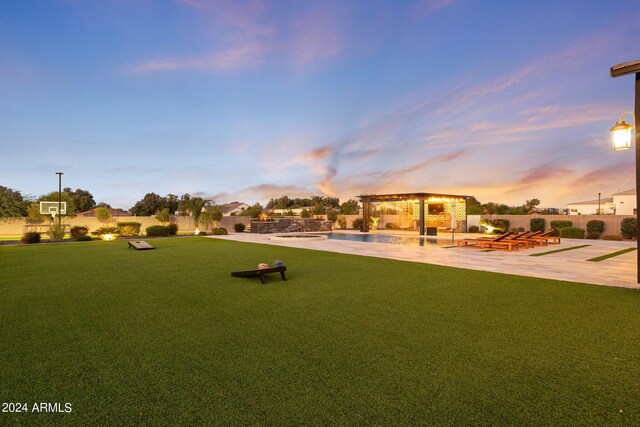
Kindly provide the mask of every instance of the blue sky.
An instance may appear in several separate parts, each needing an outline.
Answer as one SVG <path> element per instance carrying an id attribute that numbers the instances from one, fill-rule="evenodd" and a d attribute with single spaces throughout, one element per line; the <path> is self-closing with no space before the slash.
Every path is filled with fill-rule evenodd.
<path id="1" fill-rule="evenodd" d="M 126 209 L 148 192 L 205 195 L 220 203 L 236 200 L 254 202 L 280 196 L 336 195 L 345 200 L 364 193 L 425 191 L 474 195 L 480 200 L 518 204 L 535 197 L 550 207 L 634 187 L 633 152 L 612 152 L 608 132 L 622 112 L 633 109 L 633 77 L 611 79 L 608 68 L 618 63 L 640 59 L 639 12 L 635 1 L 516 1 L 444 0 L 387 1 L 223 1 L 189 0 L 20 1 L 0 0 L 0 143 L 2 158 L 0 184 L 37 196 L 57 188 L 56 171 L 64 171 L 63 186 L 90 190 L 98 200 Z"/>

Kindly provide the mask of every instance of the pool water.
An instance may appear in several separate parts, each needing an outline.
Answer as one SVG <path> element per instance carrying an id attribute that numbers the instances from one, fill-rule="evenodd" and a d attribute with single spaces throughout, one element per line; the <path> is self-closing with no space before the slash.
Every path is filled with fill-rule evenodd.
<path id="1" fill-rule="evenodd" d="M 391 244 L 396 244 L 414 246 L 438 246 L 438 239 L 433 237 L 417 236 L 402 236 L 378 234 L 368 234 L 366 233 L 356 234 L 328 233 L 328 239 L 335 240 L 342 240 L 364 242 L 382 243 Z M 445 244 L 444 240 L 441 244 Z"/>

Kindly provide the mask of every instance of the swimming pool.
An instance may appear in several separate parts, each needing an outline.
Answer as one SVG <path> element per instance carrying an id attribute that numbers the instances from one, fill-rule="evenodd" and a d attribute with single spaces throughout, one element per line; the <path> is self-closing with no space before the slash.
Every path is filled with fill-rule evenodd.
<path id="1" fill-rule="evenodd" d="M 330 233 L 326 236 L 331 240 L 342 240 L 362 242 L 367 242 L 393 244 L 416 246 L 438 246 L 438 239 L 433 237 L 419 236 L 403 236 L 380 234 L 372 234 L 364 233 L 358 234 L 334 233 Z M 440 243 L 444 245 L 444 241 Z"/>

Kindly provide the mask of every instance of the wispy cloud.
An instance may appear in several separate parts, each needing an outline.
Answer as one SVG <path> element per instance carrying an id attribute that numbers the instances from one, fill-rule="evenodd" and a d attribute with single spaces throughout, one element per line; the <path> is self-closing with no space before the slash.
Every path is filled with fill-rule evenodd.
<path id="1" fill-rule="evenodd" d="M 343 43 L 342 38 L 339 32 L 335 15 L 330 10 L 324 9 L 317 9 L 295 18 L 292 25 L 293 33 L 292 42 L 290 46 L 290 53 L 294 66 L 303 66 L 322 61 L 332 58 L 340 54 L 343 48 Z"/>
<path id="2" fill-rule="evenodd" d="M 286 195 L 293 197 L 305 197 L 309 195 L 309 189 L 303 186 L 291 185 L 267 184 L 258 184 L 260 185 L 251 186 L 243 188 L 237 191 L 226 193 L 228 192 L 214 194 L 210 196 L 210 198 L 220 204 L 235 201 L 258 200 L 262 200 L 264 201 L 273 198 L 277 198 Z"/>
<path id="3" fill-rule="evenodd" d="M 207 17 L 211 22 L 212 27 L 224 33 L 223 42 L 227 47 L 220 50 L 193 56 L 166 55 L 142 61 L 127 67 L 132 74 L 143 74 L 184 70 L 217 71 L 246 69 L 268 63 L 287 64 L 294 68 L 305 68 L 311 65 L 325 62 L 340 55 L 345 48 L 335 12 L 331 7 L 316 8 L 310 11 L 297 11 L 278 17 L 270 15 L 267 2 L 256 0 L 234 2 L 229 1 L 180 0 L 181 3 Z"/>
<path id="4" fill-rule="evenodd" d="M 247 43 L 238 45 L 214 54 L 190 57 L 170 57 L 158 58 L 150 60 L 134 65 L 129 68 L 129 72 L 133 74 L 144 74 L 163 71 L 190 70 L 207 71 L 205 70 L 224 71 L 254 67 L 262 63 L 266 50 L 264 46 L 257 42 L 249 42 Z"/>
<path id="5" fill-rule="evenodd" d="M 417 0 L 413 2 L 411 9 L 414 14 L 420 17 L 428 16 L 439 10 L 444 8 L 454 3 L 455 0 Z"/>

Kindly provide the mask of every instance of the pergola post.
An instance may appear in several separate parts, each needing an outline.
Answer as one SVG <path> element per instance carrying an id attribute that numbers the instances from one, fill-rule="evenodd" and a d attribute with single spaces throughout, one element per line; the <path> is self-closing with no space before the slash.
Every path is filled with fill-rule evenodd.
<path id="1" fill-rule="evenodd" d="M 370 206 L 370 202 L 368 199 L 364 199 L 363 202 L 363 223 L 360 229 L 363 232 L 369 232 L 369 223 L 370 211 L 369 213 Z"/>
<path id="2" fill-rule="evenodd" d="M 419 201 L 420 205 L 419 210 L 419 235 L 423 236 L 424 234 L 425 236 L 425 199 L 420 197 Z"/>
<path id="3" fill-rule="evenodd" d="M 636 210 L 635 214 L 636 218 L 636 226 L 640 225 L 640 198 L 638 194 L 640 187 L 640 147 L 637 145 L 640 144 L 640 136 L 638 131 L 639 121 L 638 114 L 640 114 L 640 61 L 634 61 L 610 67 L 611 77 L 615 78 L 631 74 L 635 74 L 635 110 L 634 119 L 636 143 L 635 150 L 635 174 Z M 637 274 L 636 281 L 640 284 L 640 240 L 636 236 L 638 250 L 636 250 L 636 266 Z"/>

